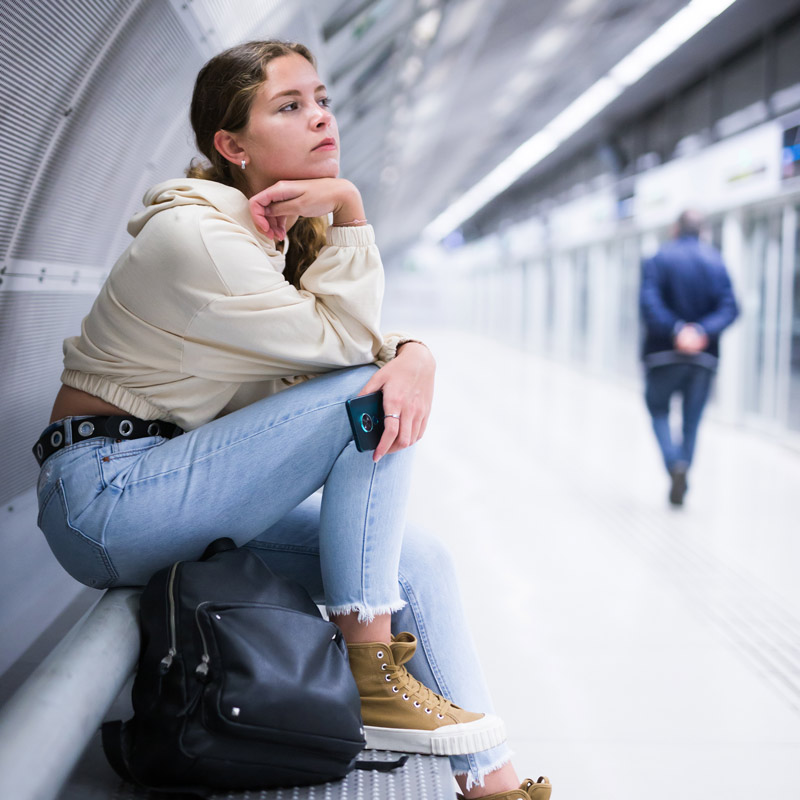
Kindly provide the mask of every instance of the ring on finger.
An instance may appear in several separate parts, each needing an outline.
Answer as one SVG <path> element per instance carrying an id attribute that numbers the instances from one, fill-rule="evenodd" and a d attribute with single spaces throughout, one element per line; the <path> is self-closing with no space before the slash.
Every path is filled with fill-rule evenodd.
<path id="1" fill-rule="evenodd" d="M 399 420 L 400 418 L 400 414 L 386 413 L 384 415 L 385 418 L 390 418 L 388 417 L 394 418 Z"/>

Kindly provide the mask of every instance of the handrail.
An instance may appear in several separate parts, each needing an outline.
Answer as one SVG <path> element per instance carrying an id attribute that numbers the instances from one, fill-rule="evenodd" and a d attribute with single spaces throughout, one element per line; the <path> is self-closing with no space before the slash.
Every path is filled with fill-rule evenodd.
<path id="1" fill-rule="evenodd" d="M 57 796 L 109 708 L 131 674 L 138 658 L 140 639 L 137 613 L 140 589 L 110 589 L 39 666 L 0 711 L 0 798 L 19 800 L 51 800 Z"/>

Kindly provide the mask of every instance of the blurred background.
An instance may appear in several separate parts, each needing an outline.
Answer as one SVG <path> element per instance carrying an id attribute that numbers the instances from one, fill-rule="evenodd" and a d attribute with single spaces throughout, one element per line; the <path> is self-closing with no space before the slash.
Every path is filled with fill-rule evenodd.
<path id="1" fill-rule="evenodd" d="M 48 420 L 61 368 L 61 339 L 76 333 L 109 269 L 130 240 L 125 227 L 149 185 L 180 175 L 196 152 L 188 121 L 188 104 L 197 70 L 214 53 L 246 39 L 278 37 L 307 43 L 318 59 L 342 133 L 342 175 L 359 186 L 386 265 L 385 330 L 404 330 L 429 344 L 439 364 L 434 414 L 419 453 L 410 517 L 449 543 L 463 576 L 462 590 L 499 713 L 506 717 L 520 775 L 550 774 L 558 799 L 721 798 L 756 793 L 775 800 L 800 799 L 800 591 L 798 585 L 800 496 L 800 2 L 796 0 L 48 0 L 4 2 L 0 3 L 0 444 L 0 526 L 5 555 L 0 562 L 0 703 L 98 596 L 63 574 L 36 528 L 32 445 Z M 671 236 L 670 226 L 687 206 L 708 216 L 707 240 L 722 251 L 742 313 L 723 338 L 720 368 L 702 430 L 686 505 L 670 509 L 667 483 L 642 397 L 638 295 L 641 263 Z"/>

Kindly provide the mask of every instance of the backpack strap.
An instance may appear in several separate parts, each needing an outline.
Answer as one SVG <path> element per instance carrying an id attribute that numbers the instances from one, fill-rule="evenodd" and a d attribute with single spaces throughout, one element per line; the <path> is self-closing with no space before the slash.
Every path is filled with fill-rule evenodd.
<path id="1" fill-rule="evenodd" d="M 119 720 L 102 723 L 101 730 L 102 746 L 109 763 L 117 774 L 126 781 L 132 783 L 136 782 L 129 769 L 123 746 L 123 722 Z"/>
<path id="2" fill-rule="evenodd" d="M 202 561 L 206 561 L 220 553 L 238 549 L 234 541 L 228 537 L 221 537 L 211 542 L 206 548 L 199 560 Z"/>
<path id="3" fill-rule="evenodd" d="M 389 772 L 404 766 L 409 759 L 409 755 L 404 755 L 394 761 L 356 761 L 354 764 L 355 769 L 367 771 Z"/>

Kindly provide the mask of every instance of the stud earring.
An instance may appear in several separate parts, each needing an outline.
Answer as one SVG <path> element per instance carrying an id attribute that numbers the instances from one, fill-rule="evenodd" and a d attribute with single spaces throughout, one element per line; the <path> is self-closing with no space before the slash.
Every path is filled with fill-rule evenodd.
<path id="1" fill-rule="evenodd" d="M 241 162 L 241 169 L 244 170 L 245 170 L 246 166 L 246 162 L 247 161 L 243 160 Z"/>

